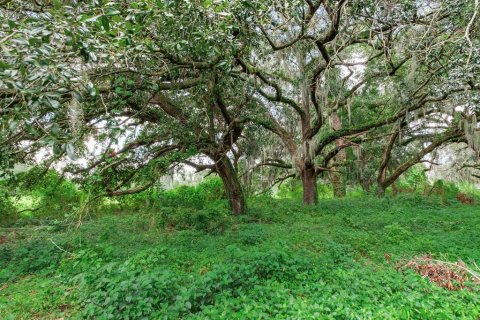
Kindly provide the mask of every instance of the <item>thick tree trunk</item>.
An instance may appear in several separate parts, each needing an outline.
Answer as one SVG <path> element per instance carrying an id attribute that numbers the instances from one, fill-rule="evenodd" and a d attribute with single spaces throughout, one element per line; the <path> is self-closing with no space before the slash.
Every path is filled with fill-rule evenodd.
<path id="1" fill-rule="evenodd" d="M 398 192 L 398 190 L 396 182 L 395 182 L 393 183 L 392 184 L 392 196 L 395 197 L 396 197 L 396 196 Z"/>
<path id="2" fill-rule="evenodd" d="M 377 196 L 382 198 L 383 197 L 385 196 L 386 188 L 385 186 L 379 184 L 377 187 Z"/>
<path id="3" fill-rule="evenodd" d="M 301 176 L 303 187 L 303 203 L 308 205 L 312 205 L 318 203 L 317 182 L 315 168 L 313 165 L 305 165 L 304 169 L 301 172 Z"/>
<path id="4" fill-rule="evenodd" d="M 232 210 L 233 215 L 240 215 L 244 213 L 246 209 L 246 202 L 245 197 L 240 181 L 234 168 L 229 158 L 225 156 L 218 158 L 214 159 L 215 163 L 216 171 L 222 180 L 229 203 Z"/>

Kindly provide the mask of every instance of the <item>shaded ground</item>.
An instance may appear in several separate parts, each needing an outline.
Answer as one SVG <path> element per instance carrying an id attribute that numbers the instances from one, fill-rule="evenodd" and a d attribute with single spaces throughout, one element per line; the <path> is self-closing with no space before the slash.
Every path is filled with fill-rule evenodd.
<path id="1" fill-rule="evenodd" d="M 467 267 L 475 270 L 474 260 L 480 263 L 480 206 L 465 205 L 457 203 L 445 206 L 436 203 L 434 199 L 411 197 L 397 200 L 365 198 L 322 201 L 317 207 L 307 208 L 292 200 L 259 199 L 251 203 L 248 215 L 234 221 L 218 208 L 202 211 L 189 226 L 187 211 L 177 210 L 172 218 L 163 211 L 103 216 L 66 230 L 58 227 L 7 230 L 1 235 L 0 254 L 0 319 L 25 319 L 92 318 L 99 319 L 174 319 L 178 318 L 193 319 L 478 319 L 480 315 L 480 293 L 476 284 L 464 283 L 465 290 L 448 290 L 407 268 L 396 270 L 395 263 L 428 254 L 432 258 L 449 262 L 463 261 Z"/>

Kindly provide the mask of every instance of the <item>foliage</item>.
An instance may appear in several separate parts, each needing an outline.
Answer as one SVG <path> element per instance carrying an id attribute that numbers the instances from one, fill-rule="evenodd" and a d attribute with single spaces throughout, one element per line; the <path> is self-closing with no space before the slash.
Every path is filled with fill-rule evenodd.
<path id="1" fill-rule="evenodd" d="M 246 216 L 224 227 L 223 233 L 213 232 L 194 223 L 196 209 L 188 206 L 171 213 L 170 220 L 183 221 L 176 230 L 162 226 L 160 216 L 147 212 L 99 216 L 77 228 L 64 231 L 57 231 L 46 228 L 36 230 L 32 239 L 32 230 L 17 230 L 15 235 L 6 232 L 2 249 L 2 279 L 8 287 L 0 292 L 0 315 L 4 318 L 31 318 L 34 313 L 43 317 L 102 318 L 185 318 L 189 319 L 236 318 L 248 319 L 289 317 L 299 319 L 324 318 L 417 318 L 476 319 L 480 315 L 478 287 L 474 286 L 471 290 L 447 291 L 410 270 L 398 271 L 385 261 L 385 253 L 392 264 L 428 253 L 431 257 L 445 261 L 463 261 L 473 267 L 472 261 L 480 261 L 480 253 L 474 240 L 478 237 L 478 207 L 452 203 L 447 206 L 435 199 L 412 195 L 404 195 L 398 199 L 358 197 L 341 200 L 324 200 L 320 207 L 303 206 L 299 200 L 262 198 L 251 202 Z M 211 223 L 221 223 L 227 214 L 222 215 L 210 217 Z M 222 205 L 211 205 L 196 211 L 205 213 L 208 207 L 220 209 Z M 190 220 L 183 220 L 188 214 L 192 213 Z M 28 293 L 36 289 L 37 295 Z"/>
<path id="2" fill-rule="evenodd" d="M 44 216 L 64 218 L 76 212 L 81 206 L 85 196 L 73 182 L 64 177 L 61 177 L 55 170 L 50 170 L 43 175 L 39 177 L 35 169 L 34 169 L 20 177 L 26 185 L 25 193 L 27 193 L 34 198 L 38 199 L 36 204 L 39 209 L 35 214 L 35 216 L 44 217 Z"/>
<path id="3" fill-rule="evenodd" d="M 404 241 L 409 239 L 412 235 L 412 233 L 407 229 L 401 226 L 397 223 L 394 224 L 385 226 L 384 229 L 386 235 L 388 240 L 392 243 L 401 243 Z"/>
<path id="4" fill-rule="evenodd" d="M 16 243 L 9 243 L 8 241 L 0 247 L 0 282 L 2 283 L 17 278 L 18 276 L 37 272 L 48 273 L 53 272 L 64 255 L 64 252 L 58 249 L 58 244 L 53 242 L 47 238 L 39 237 L 38 238 L 26 240 L 19 245 Z"/>
<path id="5" fill-rule="evenodd" d="M 413 272 L 462 276 L 430 262 L 439 259 L 479 268 L 478 190 L 444 180 L 428 181 L 425 169 L 446 158 L 463 160 L 449 169 L 470 174 L 469 182 L 478 180 L 480 141 L 480 82 L 480 6 L 478 1 L 447 0 L 413 1 L 227 0 L 44 1 L 0 0 L 0 288 L 0 318 L 181 319 L 323 319 L 375 318 L 380 319 L 480 318 L 480 286 L 473 284 L 451 293 Z M 207 177 L 198 185 L 164 190 L 159 180 L 185 164 Z M 412 261 L 421 256 L 435 259 L 409 269 L 395 267 L 398 261 Z M 466 148 L 472 152 L 461 157 L 452 156 Z M 374 189 L 381 198 L 369 196 Z M 18 173 L 25 165 L 32 170 Z"/>
<path id="6" fill-rule="evenodd" d="M 229 225 L 233 223 L 233 219 L 230 215 L 226 202 L 215 202 L 198 210 L 172 206 L 173 207 L 161 207 L 153 217 L 158 217 L 158 225 L 163 228 L 181 230 L 195 228 L 193 229 L 201 230 L 212 233 L 222 233 Z"/>
<path id="7" fill-rule="evenodd" d="M 406 188 L 411 189 L 416 192 L 422 192 L 426 187 L 428 183 L 426 174 L 424 166 L 418 165 L 411 168 L 404 174 L 403 178 L 399 180 L 399 188 Z"/>
<path id="8" fill-rule="evenodd" d="M 10 195 L 6 186 L 0 181 L 0 225 L 9 224 L 13 222 L 17 219 L 17 211 L 11 199 L 11 195 Z"/>
<path id="9" fill-rule="evenodd" d="M 453 182 L 451 182 L 440 180 L 436 180 L 438 181 L 435 181 L 431 189 L 445 198 L 450 199 L 452 199 L 456 197 L 460 190 Z"/>
<path id="10" fill-rule="evenodd" d="M 217 200 L 226 199 L 225 192 L 221 180 L 218 178 L 212 178 L 202 181 L 198 186 L 182 186 L 165 192 L 160 201 L 164 206 L 183 206 L 197 208 L 203 208 L 207 203 L 216 201 Z"/>
<path id="11" fill-rule="evenodd" d="M 458 189 L 459 188 L 461 192 L 463 192 L 472 197 L 476 199 L 477 201 L 480 200 L 480 191 L 474 184 L 470 183 L 461 183 L 459 184 L 458 185 Z"/>
<path id="12" fill-rule="evenodd" d="M 46 220 L 42 223 L 55 219 L 64 220 L 77 213 L 86 200 L 86 195 L 70 180 L 64 177 L 60 176 L 58 172 L 54 170 L 46 170 L 40 167 L 35 167 L 30 170 L 16 174 L 12 179 L 2 182 L 6 185 L 0 188 L 9 188 L 10 191 L 1 199 L 6 205 L 1 209 L 7 213 L 0 215 L 0 222 L 6 225 L 11 225 L 17 222 L 21 225 L 29 223 L 34 224 L 38 224 L 39 220 Z M 20 217 L 22 221 L 17 221 Z"/>
<path id="13" fill-rule="evenodd" d="M 407 170 L 444 145 L 461 142 L 476 150 L 479 141 L 476 104 L 479 100 L 477 77 L 479 71 L 477 7 L 459 0 L 442 0 L 437 7 L 426 4 L 413 5 L 407 1 L 386 6 L 358 1 L 318 2 L 291 0 L 281 3 L 274 1 L 105 1 L 51 1 L 47 3 L 7 0 L 0 4 L 0 14 L 5 18 L 0 24 L 0 176 L 11 176 L 15 165 L 41 162 L 48 167 L 66 163 L 65 170 L 91 194 L 113 197 L 143 191 L 157 184 L 158 178 L 179 164 L 188 164 L 200 171 L 214 171 L 222 177 L 230 203 L 236 201 L 235 215 L 245 211 L 238 168 L 263 173 L 255 168 L 260 165 L 274 166 L 306 180 L 308 188 L 315 189 L 314 181 L 320 172 L 334 184 L 337 196 L 342 194 L 348 179 L 359 182 L 367 191 L 375 180 L 385 189 Z M 259 178 L 249 176 L 247 184 L 265 187 L 282 180 L 279 169 Z M 316 203 L 316 192 L 305 192 L 305 202 Z M 209 158 L 209 164 L 194 163 L 202 157 Z M 185 196 L 195 203 L 195 196 L 185 189 Z"/>
<path id="14" fill-rule="evenodd" d="M 278 192 L 274 195 L 280 198 L 285 198 L 300 199 L 303 195 L 303 191 L 301 183 L 298 179 L 293 179 L 287 183 L 280 185 Z M 317 191 L 319 199 L 325 199 L 333 197 L 333 193 L 332 186 L 327 183 L 319 183 L 317 186 Z"/>
<path id="15" fill-rule="evenodd" d="M 166 207 L 179 207 L 186 208 L 201 209 L 208 203 L 223 199 L 226 199 L 222 181 L 218 178 L 209 178 L 194 186 L 183 185 L 172 189 L 166 190 L 159 188 L 151 188 L 144 192 L 128 196 L 121 197 L 118 201 L 121 205 L 130 209 L 142 209 L 149 208 L 156 210 Z"/>

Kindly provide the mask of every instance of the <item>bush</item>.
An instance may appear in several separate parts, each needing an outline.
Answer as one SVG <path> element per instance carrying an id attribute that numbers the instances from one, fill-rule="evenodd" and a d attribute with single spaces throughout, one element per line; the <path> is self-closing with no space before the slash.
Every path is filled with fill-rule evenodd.
<path id="1" fill-rule="evenodd" d="M 393 223 L 395 224 L 385 226 L 384 231 L 386 235 L 389 242 L 392 243 L 397 244 L 401 243 L 406 240 L 410 239 L 413 235 L 412 232 L 396 223 Z"/>
<path id="2" fill-rule="evenodd" d="M 147 209 L 155 210 L 174 207 L 178 207 L 200 209 L 204 208 L 206 204 L 217 200 L 226 199 L 223 184 L 219 178 L 208 178 L 196 186 L 189 186 L 185 185 L 169 190 L 164 190 L 160 187 L 152 188 L 137 194 L 122 197 L 117 200 L 122 207 L 134 210 Z"/>
<path id="3" fill-rule="evenodd" d="M 257 245 L 265 241 L 266 240 L 266 236 L 262 233 L 262 228 L 257 225 L 253 224 L 251 224 L 248 229 L 242 230 L 241 232 L 235 233 L 235 240 L 242 244 L 252 246 Z"/>
<path id="4" fill-rule="evenodd" d="M 226 199 L 225 189 L 224 188 L 223 183 L 220 178 L 217 177 L 213 178 L 209 178 L 205 179 L 196 187 L 198 190 L 204 202 L 204 203 L 211 202 L 222 199 Z"/>
<path id="5" fill-rule="evenodd" d="M 22 209 L 33 209 L 24 211 L 23 217 L 50 218 L 58 218 L 62 219 L 76 212 L 81 206 L 86 197 L 77 187 L 73 182 L 61 176 L 54 170 L 48 170 L 46 173 L 43 168 L 36 167 L 26 172 L 21 173 L 17 175 L 18 187 L 18 191 L 20 198 L 32 198 L 27 207 Z"/>
<path id="6" fill-rule="evenodd" d="M 117 318 L 128 319 L 154 318 L 158 317 L 163 305 L 173 302 L 177 291 L 176 285 L 178 281 L 173 273 L 161 269 L 145 270 L 141 268 L 137 268 L 135 264 L 130 264 L 130 260 L 123 263 L 113 262 L 105 265 L 95 270 L 95 273 L 89 276 L 80 277 L 79 285 L 85 290 L 78 297 L 81 301 L 82 313 L 83 317 L 89 319 L 96 319 L 100 318 L 109 319 Z"/>
<path id="7" fill-rule="evenodd" d="M 303 191 L 301 182 L 297 179 L 290 179 L 282 184 L 281 184 L 279 188 L 276 196 L 280 198 L 285 198 L 300 199 L 303 195 Z"/>
<path id="8" fill-rule="evenodd" d="M 278 198 L 303 199 L 303 189 L 301 181 L 298 179 L 290 179 L 279 187 L 278 191 L 276 195 Z M 333 198 L 333 188 L 331 184 L 325 183 L 317 183 L 317 189 L 318 197 L 321 199 L 328 199 Z"/>
<path id="9" fill-rule="evenodd" d="M 450 201 L 455 200 L 460 190 L 459 189 L 454 183 L 445 181 L 443 180 L 437 180 L 430 189 L 427 194 L 430 196 L 435 196 L 440 198 L 443 203 L 447 203 Z"/>
<path id="10" fill-rule="evenodd" d="M 18 218 L 17 211 L 13 204 L 9 195 L 6 190 L 6 188 L 0 185 L 0 226 L 7 226 L 13 224 L 17 219 Z"/>
<path id="11" fill-rule="evenodd" d="M 462 183 L 458 185 L 460 192 L 466 193 L 465 194 L 470 197 L 471 197 L 478 202 L 479 200 L 480 202 L 480 189 L 473 184 L 469 183 Z"/>
<path id="12" fill-rule="evenodd" d="M 306 272 L 311 269 L 313 263 L 300 255 L 275 250 L 265 251 L 244 252 L 235 247 L 231 246 L 229 250 L 230 255 L 225 263 L 214 266 L 209 270 L 199 274 L 181 275 L 167 266 L 170 258 L 163 248 L 146 250 L 122 263 L 118 262 L 111 262 L 97 268 L 91 268 L 75 279 L 75 284 L 81 288 L 78 298 L 81 302 L 82 314 L 84 318 L 92 319 L 103 318 L 107 319 L 176 318 L 182 318 L 189 314 L 194 314 L 215 303 L 225 297 L 229 299 L 237 297 L 243 292 L 251 289 L 261 281 L 273 279 L 284 282 L 292 281 L 300 274 Z"/>
<path id="13" fill-rule="evenodd" d="M 178 207 L 166 207 L 159 209 L 160 218 L 158 219 L 158 223 L 161 227 L 179 230 L 192 229 L 200 230 L 210 233 L 221 233 L 233 222 L 233 218 L 228 207 L 228 204 L 224 201 L 218 201 L 209 205 L 202 209 L 197 210 L 193 208 Z"/>
<path id="14" fill-rule="evenodd" d="M 432 256 L 447 261 L 479 261 L 480 257 L 477 242 L 479 217 L 474 206 L 439 206 L 437 200 L 415 193 L 403 198 L 325 200 L 318 206 L 303 206 L 299 200 L 252 199 L 249 212 L 239 219 L 230 217 L 226 200 L 220 200 L 201 209 L 189 207 L 170 207 L 163 218 L 160 210 L 128 214 L 103 216 L 63 233 L 44 232 L 46 228 L 38 230 L 18 230 L 0 246 L 0 272 L 3 279 L 16 279 L 4 286 L 0 295 L 0 318 L 25 319 L 37 318 L 138 319 L 356 319 L 477 319 L 480 315 L 480 298 L 477 286 L 461 291 L 446 291 L 410 270 L 396 269 L 397 261 L 430 252 Z M 173 227 L 188 230 L 169 233 L 149 225 L 162 226 L 163 220 L 172 222 Z M 212 235 L 196 229 L 217 233 L 224 218 L 224 224 L 235 223 L 223 235 Z M 66 253 L 56 247 L 50 239 L 70 253 Z M 31 286 L 23 286 L 30 278 L 34 281 Z M 249 223 L 255 218 L 265 223 Z"/>
<path id="15" fill-rule="evenodd" d="M 36 272 L 51 272 L 58 266 L 65 253 L 61 250 L 52 242 L 42 238 L 37 239 L 24 242 L 17 246 L 13 244 L 5 244 L 1 247 L 0 254 L 0 283 L 14 279 L 15 279 L 19 276 Z"/>
<path id="16" fill-rule="evenodd" d="M 424 189 L 428 184 L 427 177 L 425 173 L 425 167 L 422 165 L 417 165 L 410 168 L 402 177 L 399 182 L 399 189 L 410 189 L 414 191 L 420 191 Z"/>

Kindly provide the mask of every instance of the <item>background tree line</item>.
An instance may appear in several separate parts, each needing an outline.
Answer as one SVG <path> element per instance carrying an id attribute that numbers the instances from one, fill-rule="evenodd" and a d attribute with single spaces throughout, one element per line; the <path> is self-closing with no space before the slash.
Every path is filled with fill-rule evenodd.
<path id="1" fill-rule="evenodd" d="M 0 27 L 0 157 L 2 178 L 10 178 L 17 163 L 39 164 L 45 171 L 60 164 L 63 176 L 82 184 L 93 198 L 123 196 L 144 191 L 157 185 L 160 177 L 176 166 L 187 165 L 198 171 L 212 172 L 220 177 L 233 214 L 242 214 L 246 208 L 245 196 L 257 194 L 289 179 L 301 180 L 304 204 L 315 204 L 318 200 L 317 181 L 321 178 L 332 184 L 335 196 L 344 196 L 347 184 L 358 184 L 381 195 L 411 167 L 422 162 L 441 162 L 437 152 L 449 145 L 465 145 L 474 154 L 462 164 L 473 178 L 478 174 L 479 130 L 477 116 L 479 110 L 480 68 L 479 1 L 442 0 L 436 1 L 330 1 L 326 0 L 202 1 L 35 1 L 0 0 L 0 14 L 4 17 Z"/>

